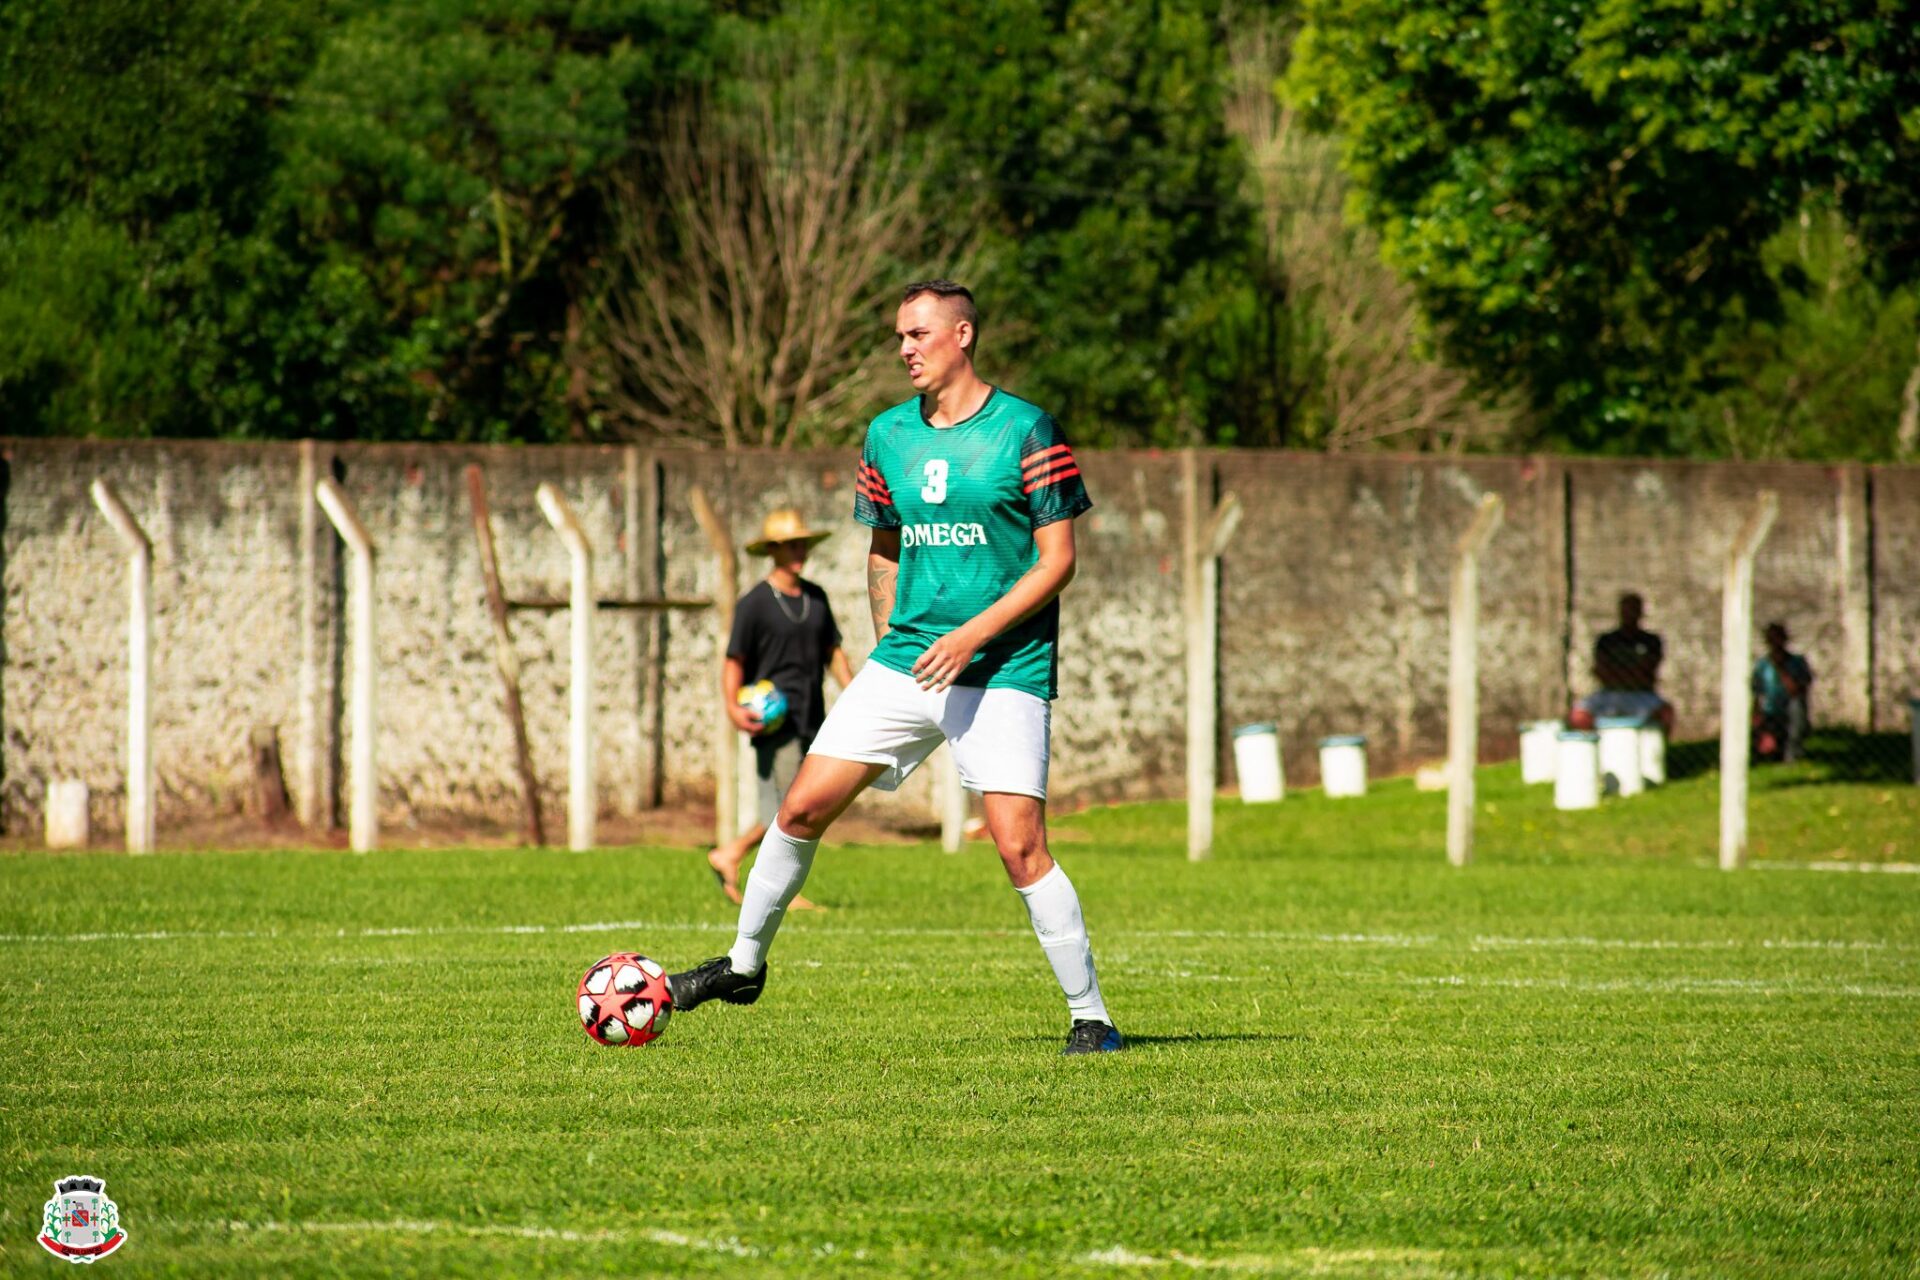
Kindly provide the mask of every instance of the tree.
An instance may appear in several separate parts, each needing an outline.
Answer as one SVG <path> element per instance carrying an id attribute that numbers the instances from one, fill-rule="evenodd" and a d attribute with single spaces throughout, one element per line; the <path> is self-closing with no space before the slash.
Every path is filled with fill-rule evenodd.
<path id="1" fill-rule="evenodd" d="M 285 158 L 276 188 L 290 245 L 311 255 L 298 304 L 309 376 L 330 391 L 330 434 L 409 438 L 544 439 L 583 430 L 586 405 L 569 367 L 582 320 L 579 281 L 565 265 L 592 257 L 601 227 L 594 179 L 629 150 L 633 118 L 700 68 L 711 25 L 705 7 L 688 0 L 614 0 L 583 6 L 567 0 L 408 0 L 373 8 L 335 30 L 284 116 Z"/>
<path id="2" fill-rule="evenodd" d="M 1413 290 L 1380 261 L 1374 235 L 1345 223 L 1341 215 L 1346 186 L 1338 171 L 1335 140 L 1309 130 L 1275 92 L 1289 56 L 1289 34 L 1273 16 L 1256 11 L 1238 17 L 1227 40 L 1231 89 L 1224 104 L 1227 126 L 1248 149 L 1251 198 L 1258 215 L 1261 260 L 1255 277 L 1276 304 L 1269 378 L 1288 389 L 1284 436 L 1245 443 L 1293 444 L 1338 450 L 1375 445 L 1430 449 L 1499 444 L 1515 426 L 1512 406 L 1489 407 L 1474 396 L 1465 373 L 1435 361 L 1424 348 L 1424 327 Z"/>
<path id="3" fill-rule="evenodd" d="M 16 0 L 0 15 L 0 260 L 0 413 L 12 433 L 143 435 L 215 434 L 244 430 L 259 402 L 246 375 L 238 376 L 230 353 L 258 324 L 250 299 L 260 275 L 259 216 L 275 166 L 269 120 L 274 96 L 307 67 L 334 5 L 268 0 L 237 6 L 215 0 Z"/>
<path id="4" fill-rule="evenodd" d="M 1829 192 L 1860 238 L 1872 275 L 1888 284 L 1912 278 L 1920 263 L 1920 190 L 1909 177 L 1920 159 L 1920 18 L 1910 0 L 1786 0 L 1764 5 L 1615 0 L 1532 6 L 1504 0 L 1310 0 L 1289 91 L 1321 123 L 1339 126 L 1358 213 L 1379 236 L 1385 260 L 1413 283 L 1444 350 L 1496 387 L 1519 387 L 1541 411 L 1552 443 L 1621 452 L 1665 450 L 1667 417 L 1690 396 L 1689 355 L 1707 348 L 1728 318 L 1779 319 L 1783 281 L 1767 270 L 1764 247 L 1814 193 Z"/>
<path id="5" fill-rule="evenodd" d="M 718 445 L 790 446 L 855 438 L 867 417 L 902 392 L 880 376 L 898 367 L 885 322 L 903 279 L 948 270 L 964 273 L 965 254 L 928 233 L 924 165 L 907 146 L 879 76 L 800 39 L 779 39 L 746 53 L 731 86 L 713 86 L 663 112 L 649 134 L 658 142 L 615 173 L 611 186 L 612 259 L 599 274 L 593 331 L 600 346 L 600 427 L 614 434 Z"/>
<path id="6" fill-rule="evenodd" d="M 931 209 L 950 233 L 978 233 L 983 266 L 974 285 L 983 307 L 983 360 L 995 378 L 1051 408 L 1086 444 L 1188 443 L 1208 439 L 1243 407 L 1233 392 L 1260 373 L 1258 343 L 1248 337 L 1258 300 L 1242 277 L 1252 224 L 1242 191 L 1243 166 L 1221 114 L 1223 37 L 1216 6 L 1201 0 L 1068 0 L 1048 7 L 1012 0 L 905 9 L 868 0 L 803 11 L 807 21 L 832 26 L 836 39 L 898 73 L 899 108 L 916 136 L 931 134 L 943 143 L 931 190 Z"/>

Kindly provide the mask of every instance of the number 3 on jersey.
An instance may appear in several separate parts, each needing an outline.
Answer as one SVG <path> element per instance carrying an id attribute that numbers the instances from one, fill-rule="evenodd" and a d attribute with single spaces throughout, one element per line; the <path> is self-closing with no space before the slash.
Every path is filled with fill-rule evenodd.
<path id="1" fill-rule="evenodd" d="M 944 502 L 947 493 L 948 463 L 946 459 L 928 459 L 924 465 L 925 482 L 921 491 L 922 499 L 931 504 L 940 504 Z"/>

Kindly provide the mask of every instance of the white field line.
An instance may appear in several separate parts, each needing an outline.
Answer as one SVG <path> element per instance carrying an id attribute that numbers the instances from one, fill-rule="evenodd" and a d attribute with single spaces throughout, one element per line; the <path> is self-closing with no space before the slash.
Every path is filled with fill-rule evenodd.
<path id="1" fill-rule="evenodd" d="M 1920 950 L 1920 944 L 1873 939 L 1705 939 L 1611 938 L 1583 935 L 1524 937 L 1477 935 L 1462 939 L 1425 934 L 1288 931 L 1276 930 L 1163 930 L 1122 928 L 1096 931 L 1096 938 L 1166 940 L 1272 941 L 1341 946 L 1404 948 L 1465 946 L 1471 950 L 1533 949 L 1708 950 L 1885 950 L 1906 952 Z M 607 933 L 732 933 L 734 925 L 715 922 L 625 920 L 543 925 L 379 927 L 311 931 L 263 930 L 170 930 L 0 934 L 0 945 L 197 940 L 298 940 L 594 934 Z M 979 938 L 1026 932 L 1010 928 L 867 927 L 834 925 L 819 936 Z"/>
<path id="2" fill-rule="evenodd" d="M 1519 989 L 1544 989 L 1599 993 L 1716 994 L 1754 995 L 1766 997 L 1800 995 L 1826 996 L 1841 995 L 1891 999 L 1920 999 L 1920 988 L 1891 986 L 1733 978 L 1698 978 L 1581 980 L 1546 978 L 1500 978 L 1449 975 L 1433 977 L 1411 977 L 1398 979 L 1402 984 L 1420 986 L 1488 987 Z"/>
<path id="3" fill-rule="evenodd" d="M 1905 874 L 1920 874 L 1920 864 L 1836 861 L 1782 862 L 1762 861 L 1748 862 L 1749 868 L 1763 870 Z"/>
<path id="4" fill-rule="evenodd" d="M 1142 1253 L 1120 1246 L 1080 1254 L 1075 1262 L 1124 1268 L 1174 1268 L 1197 1271 L 1260 1271 L 1305 1276 L 1438 1276 L 1445 1255 L 1439 1250 L 1407 1248 L 1334 1249 L 1313 1247 L 1290 1250 L 1278 1256 L 1244 1255 L 1214 1260 L 1175 1250 L 1163 1255 Z"/>
<path id="5" fill-rule="evenodd" d="M 383 1221 L 307 1221 L 250 1223 L 236 1220 L 213 1225 L 238 1233 L 389 1234 L 421 1235 L 438 1233 L 475 1237 L 505 1237 L 573 1243 L 625 1243 L 638 1240 L 666 1246 L 746 1258 L 759 1257 L 762 1252 L 733 1238 L 709 1239 L 658 1228 L 581 1231 L 549 1227 L 496 1224 L 468 1224 L 435 1220 L 398 1219 Z"/>

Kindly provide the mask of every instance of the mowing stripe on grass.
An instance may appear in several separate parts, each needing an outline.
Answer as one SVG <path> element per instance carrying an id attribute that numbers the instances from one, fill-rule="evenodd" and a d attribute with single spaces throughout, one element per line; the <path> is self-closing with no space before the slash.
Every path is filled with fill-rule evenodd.
<path id="1" fill-rule="evenodd" d="M 1907 874 L 1920 874 L 1920 864 L 1913 863 L 1825 861 L 1791 862 L 1757 861 L 1746 864 L 1751 868 L 1764 870 Z"/>
<path id="2" fill-rule="evenodd" d="M 1920 945 L 1881 939 L 1714 939 L 1606 938 L 1588 935 L 1521 937 L 1490 935 L 1453 938 L 1435 934 L 1343 933 L 1271 930 L 1114 929 L 1097 931 L 1106 939 L 1183 939 L 1286 942 L 1404 948 L 1463 945 L 1488 950 L 1515 948 L 1662 950 L 1867 950 L 1916 951 Z M 733 933 L 733 925 L 713 922 L 675 922 L 634 920 L 542 925 L 377 927 L 304 932 L 273 930 L 170 930 L 0 934 L 0 944 L 58 944 L 110 941 L 253 940 L 301 940 L 688 932 Z M 821 935 L 864 937 L 980 938 L 1022 932 L 1011 928 L 874 927 L 827 925 Z"/>
<path id="3" fill-rule="evenodd" d="M 1772 996 L 1858 996 L 1892 999 L 1920 999 L 1920 987 L 1865 986 L 1853 983 L 1783 982 L 1769 980 L 1680 977 L 1661 979 L 1624 979 L 1584 980 L 1549 978 L 1500 978 L 1457 975 L 1403 977 L 1396 981 L 1417 986 L 1494 987 L 1516 989 L 1543 989 L 1590 992 L 1718 994 Z M 1369 975 L 1350 975 L 1363 978 Z"/>
<path id="4" fill-rule="evenodd" d="M 762 1256 L 761 1251 L 732 1238 L 718 1240 L 692 1236 L 661 1228 L 607 1229 L 581 1231 L 532 1225 L 468 1224 L 436 1220 L 395 1219 L 384 1221 L 269 1221 L 256 1223 L 234 1220 L 204 1225 L 240 1233 L 387 1234 L 423 1234 L 442 1233 L 478 1237 L 505 1237 L 573 1243 L 627 1243 L 638 1240 L 666 1246 L 747 1258 Z"/>

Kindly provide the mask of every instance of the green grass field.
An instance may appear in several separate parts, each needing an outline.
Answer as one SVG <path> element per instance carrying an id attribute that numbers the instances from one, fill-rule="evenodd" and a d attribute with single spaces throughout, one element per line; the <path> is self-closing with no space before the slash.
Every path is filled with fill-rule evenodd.
<path id="1" fill-rule="evenodd" d="M 834 909 L 789 920 L 757 1008 L 701 1008 L 645 1050 L 598 1049 L 574 1025 L 572 987 L 589 960 L 631 946 L 678 967 L 725 949 L 733 918 L 694 851 L 506 852 L 4 856 L 0 962 L 10 1014 L 0 1032 L 0 1272 L 62 1274 L 33 1240 L 56 1177 L 104 1176 L 130 1241 L 100 1267 L 114 1275 L 1114 1275 L 1218 1272 L 1318 1276 L 1913 1276 L 1920 1260 L 1920 875 L 1819 872 L 1796 862 L 1914 860 L 1920 788 L 1823 782 L 1811 767 L 1760 776 L 1753 815 L 1761 871 L 1712 870 L 1714 785 L 1702 777 L 1594 814 L 1558 815 L 1508 767 L 1483 771 L 1480 862 L 1457 872 L 1438 853 L 1445 799 L 1390 782 L 1362 802 L 1299 796 L 1260 811 L 1222 803 L 1216 860 L 1188 865 L 1179 805 L 1098 810 L 1061 821 L 1057 849 L 1081 888 L 1109 999 L 1134 1047 L 1112 1058 L 1060 1060 L 1065 1014 L 1017 901 L 985 846 L 953 858 L 926 847 L 824 849 L 808 892 Z"/>

